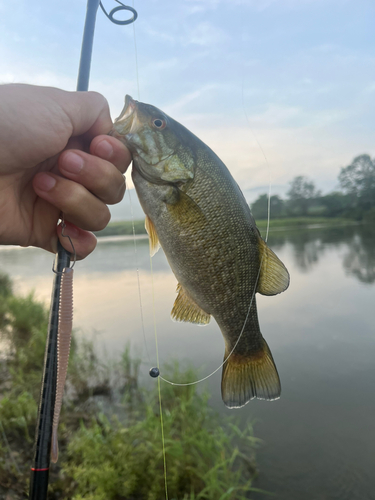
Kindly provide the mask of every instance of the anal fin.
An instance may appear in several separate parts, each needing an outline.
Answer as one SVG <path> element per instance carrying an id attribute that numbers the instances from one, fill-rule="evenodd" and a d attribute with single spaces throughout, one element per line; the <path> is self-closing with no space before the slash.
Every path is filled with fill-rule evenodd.
<path id="1" fill-rule="evenodd" d="M 181 321 L 194 323 L 202 325 L 205 325 L 209 323 L 211 316 L 198 306 L 188 295 L 180 284 L 178 284 L 177 289 L 178 295 L 174 303 L 171 313 L 172 318 L 177 321 Z"/>
<path id="2" fill-rule="evenodd" d="M 250 354 L 244 355 L 233 352 L 225 363 L 223 367 L 221 388 L 223 401 L 227 407 L 232 408 L 242 407 L 252 399 L 256 398 L 266 400 L 274 400 L 280 397 L 281 390 L 280 379 L 269 348 L 265 340 L 262 337 L 262 345 L 260 350 Z M 224 359 L 226 359 L 230 353 L 230 348 L 226 347 Z"/>
<path id="3" fill-rule="evenodd" d="M 154 256 L 159 249 L 160 247 L 160 243 L 153 223 L 150 218 L 146 215 L 145 223 L 145 227 L 147 232 L 149 236 L 150 246 L 150 253 L 151 257 Z"/>

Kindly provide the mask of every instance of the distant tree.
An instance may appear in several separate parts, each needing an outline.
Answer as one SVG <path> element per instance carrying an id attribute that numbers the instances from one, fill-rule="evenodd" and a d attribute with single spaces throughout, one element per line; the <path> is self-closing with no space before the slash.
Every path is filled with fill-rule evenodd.
<path id="1" fill-rule="evenodd" d="M 370 156 L 366 154 L 355 157 L 351 164 L 341 169 L 339 176 L 340 185 L 347 194 L 351 195 L 356 205 L 364 211 L 370 210 L 373 207 L 375 207 L 375 159 L 372 160 Z"/>
<path id="2" fill-rule="evenodd" d="M 266 219 L 268 216 L 268 194 L 262 194 L 251 205 L 251 210 L 255 219 Z M 271 217 L 275 217 L 275 218 L 283 216 L 285 213 L 285 202 L 277 195 L 272 195 L 270 199 L 270 209 Z"/>
<path id="3" fill-rule="evenodd" d="M 251 210 L 253 215 L 255 219 L 266 219 L 267 217 L 268 205 L 268 198 L 267 194 L 261 194 L 251 205 Z"/>
<path id="4" fill-rule="evenodd" d="M 285 215 L 285 202 L 277 195 L 272 195 L 270 200 L 271 210 L 271 216 L 277 218 L 277 217 L 281 217 Z"/>
<path id="5" fill-rule="evenodd" d="M 336 191 L 320 197 L 318 201 L 319 204 L 324 207 L 324 212 L 321 214 L 330 217 L 337 217 L 341 216 L 350 217 L 350 200 L 348 199 L 348 195 Z"/>
<path id="6" fill-rule="evenodd" d="M 307 215 L 310 207 L 314 199 L 320 196 L 320 192 L 316 188 L 314 182 L 309 180 L 306 176 L 297 176 L 292 180 L 290 184 L 290 188 L 287 193 L 288 199 L 289 197 L 288 207 L 291 213 L 295 215 Z"/>

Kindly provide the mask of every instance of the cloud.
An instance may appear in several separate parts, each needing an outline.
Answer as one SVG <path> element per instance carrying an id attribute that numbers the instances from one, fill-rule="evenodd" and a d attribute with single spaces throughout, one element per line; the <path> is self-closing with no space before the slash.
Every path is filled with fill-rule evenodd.
<path id="1" fill-rule="evenodd" d="M 185 45 L 191 44 L 201 46 L 207 46 L 205 47 L 221 44 L 228 39 L 228 35 L 224 31 L 219 28 L 208 22 L 202 22 L 195 26 L 186 30 L 187 32 L 183 39 Z"/>
<path id="2" fill-rule="evenodd" d="M 365 87 L 363 92 L 366 94 L 371 94 L 375 92 L 375 81 L 369 84 Z"/>
<path id="3" fill-rule="evenodd" d="M 149 36 L 158 38 L 158 40 L 162 40 L 167 42 L 170 43 L 174 43 L 176 40 L 176 36 L 175 36 L 168 32 L 168 33 L 162 30 L 155 30 L 153 27 L 147 26 L 144 28 L 144 32 L 146 32 Z"/>
<path id="4" fill-rule="evenodd" d="M 256 127 L 267 128 L 277 125 L 288 126 L 288 124 L 292 123 L 301 119 L 304 113 L 302 109 L 296 106 L 282 106 L 277 104 L 269 103 L 266 108 L 267 109 L 258 115 L 254 115 L 249 118 L 250 123 Z"/>
<path id="5" fill-rule="evenodd" d="M 25 83 L 33 85 L 48 86 L 56 87 L 67 90 L 75 90 L 76 80 L 65 75 L 46 70 L 44 71 L 38 71 L 31 73 L 23 68 L 8 68 L 10 69 L 0 74 L 0 83 L 4 84 L 11 83 Z"/>
<path id="6" fill-rule="evenodd" d="M 266 10 L 272 7 L 294 9 L 300 9 L 306 6 L 313 5 L 320 3 L 326 6 L 328 3 L 342 5 L 342 0 L 264 0 L 231 0 L 231 5 L 253 8 L 253 10 L 261 12 Z M 192 14 L 214 10 L 223 5 L 228 4 L 228 0 L 189 0 L 186 2 L 188 5 L 188 9 Z M 347 4 L 348 0 L 345 1 Z"/>
<path id="7" fill-rule="evenodd" d="M 184 108 L 193 101 L 198 99 L 202 97 L 206 93 L 215 89 L 218 88 L 218 84 L 208 84 L 198 89 L 182 96 L 176 101 L 173 103 L 168 105 L 168 111 L 172 116 L 176 112 L 180 112 Z"/>
<path id="8" fill-rule="evenodd" d="M 250 123 L 271 164 L 273 180 L 282 189 L 296 175 L 310 175 L 322 189 L 334 188 L 339 167 L 348 164 L 354 156 L 363 152 L 374 153 L 373 97 L 375 90 L 375 60 L 371 52 L 371 29 L 368 23 L 370 9 L 353 10 L 349 3 L 341 0 L 324 0 L 328 8 L 322 9 L 322 0 L 230 0 L 185 0 L 181 2 L 159 2 L 155 0 L 148 3 L 147 12 L 139 5 L 139 19 L 136 23 L 141 100 L 155 104 L 185 125 L 209 144 L 228 166 L 243 188 L 256 190 L 267 184 L 268 175 L 262 154 L 245 120 L 241 99 L 241 77 Z M 70 90 L 75 90 L 84 12 L 87 0 L 69 1 L 59 9 L 59 16 L 51 16 L 57 10 L 43 0 L 31 19 L 26 10 L 19 23 L 17 13 L 26 3 L 22 0 L 13 14 L 13 3 L 0 0 L 0 8 L 5 5 L 4 29 L 0 34 L 0 81 L 51 85 Z M 133 29 L 112 26 L 100 13 L 95 38 L 90 88 L 99 91 L 108 99 L 113 118 L 121 112 L 125 93 L 138 97 L 134 58 Z M 39 28 L 47 18 L 46 29 Z M 74 5 L 74 14 L 67 8 Z M 36 33 L 38 41 L 32 40 Z"/>
<path id="9" fill-rule="evenodd" d="M 222 0 L 187 0 L 186 3 L 186 7 L 189 13 L 193 14 L 198 13 L 205 12 L 209 10 L 215 10 L 222 2 L 223 4 Z"/>
<path id="10" fill-rule="evenodd" d="M 164 72 L 166 70 L 172 69 L 177 67 L 181 68 L 184 63 L 180 61 L 178 57 L 172 57 L 164 59 L 153 60 L 147 63 L 142 69 L 142 73 L 146 73 L 150 75 Z"/>
<path id="11" fill-rule="evenodd" d="M 364 151 L 375 152 L 375 147 L 367 148 L 371 142 L 371 131 L 359 141 L 358 135 L 347 136 L 346 130 L 339 126 L 344 115 L 339 113 L 318 112 L 307 122 L 303 120 L 301 124 L 285 126 L 285 122 L 303 113 L 301 110 L 287 107 L 283 109 L 270 106 L 264 113 L 250 118 L 251 129 L 244 120 L 233 117 L 224 117 L 220 113 L 211 116 L 186 114 L 179 117 L 180 121 L 209 146 L 221 158 L 243 190 L 252 190 L 257 196 L 262 186 L 267 185 L 269 173 L 267 164 L 263 155 L 263 150 L 270 166 L 274 194 L 285 195 L 289 183 L 296 175 L 305 175 L 313 179 L 319 188 L 326 192 L 337 188 L 337 177 L 341 166 L 348 164 L 354 156 Z"/>
<path id="12" fill-rule="evenodd" d="M 95 77 L 91 80 L 90 89 L 97 91 L 104 95 L 109 103 L 112 118 L 115 119 L 120 113 L 123 108 L 125 95 L 127 94 L 131 95 L 135 98 L 137 98 L 137 82 L 131 79 L 121 78 L 114 79 L 106 81 L 103 81 Z"/>

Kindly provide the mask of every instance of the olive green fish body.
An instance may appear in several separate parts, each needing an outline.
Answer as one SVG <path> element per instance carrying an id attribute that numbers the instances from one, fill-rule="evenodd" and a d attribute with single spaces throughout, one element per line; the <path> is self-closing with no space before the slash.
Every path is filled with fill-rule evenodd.
<path id="1" fill-rule="evenodd" d="M 251 213 L 238 187 L 229 175 L 225 179 L 218 177 L 213 160 L 207 153 L 205 159 L 199 158 L 205 169 L 196 169 L 194 180 L 182 189 L 168 186 L 153 186 L 139 174 L 135 161 L 133 173 L 133 181 L 145 212 L 152 221 L 161 244 L 173 271 L 180 284 L 197 304 L 207 313 L 214 317 L 225 334 L 225 339 L 230 345 L 235 343 L 246 319 L 259 271 L 258 235 Z M 250 317 L 255 316 L 253 323 L 257 326 L 255 296 Z M 259 326 L 251 331 L 254 337 L 260 335 Z M 226 167 L 221 163 L 220 170 L 226 172 Z"/>
<path id="2" fill-rule="evenodd" d="M 177 320 L 206 324 L 212 315 L 218 323 L 225 341 L 225 351 L 222 384 L 222 394 L 225 404 L 230 407 L 242 406 L 252 398 L 275 399 L 280 395 L 279 378 L 268 347 L 261 334 L 258 321 L 255 294 L 256 290 L 271 295 L 286 289 L 288 279 L 287 270 L 262 240 L 249 208 L 239 188 L 226 167 L 213 151 L 184 127 L 154 107 L 128 100 L 125 107 L 125 121 L 120 117 L 115 125 L 115 135 L 122 138 L 133 154 L 133 181 L 142 206 L 147 216 L 146 226 L 155 250 L 159 240 L 178 282 L 178 295 L 172 311 L 172 317 Z M 265 273 L 266 267 L 272 268 L 275 262 L 283 276 L 270 280 Z M 134 108 L 129 115 L 129 106 Z"/>

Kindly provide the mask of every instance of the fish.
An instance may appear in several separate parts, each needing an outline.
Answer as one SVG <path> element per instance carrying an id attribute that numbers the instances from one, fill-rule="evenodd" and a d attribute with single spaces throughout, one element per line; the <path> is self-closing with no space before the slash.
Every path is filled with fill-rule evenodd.
<path id="1" fill-rule="evenodd" d="M 222 373 L 221 390 L 223 402 L 229 408 L 242 407 L 252 399 L 274 400 L 280 398 L 281 388 L 279 375 L 270 350 L 260 331 L 255 293 L 269 296 L 279 294 L 288 288 L 290 279 L 287 269 L 262 238 L 248 205 L 238 185 L 225 165 L 209 147 L 185 127 L 154 106 L 137 101 L 126 95 L 124 108 L 115 122 L 110 134 L 123 142 L 132 154 L 132 179 L 139 199 L 146 216 L 145 226 L 150 240 L 150 249 L 152 256 L 161 245 L 178 283 L 177 296 L 170 314 L 174 320 L 206 325 L 214 317 L 224 338 L 225 349 Z"/>

